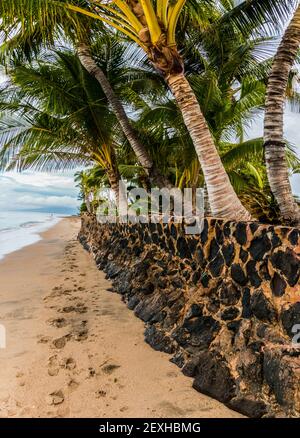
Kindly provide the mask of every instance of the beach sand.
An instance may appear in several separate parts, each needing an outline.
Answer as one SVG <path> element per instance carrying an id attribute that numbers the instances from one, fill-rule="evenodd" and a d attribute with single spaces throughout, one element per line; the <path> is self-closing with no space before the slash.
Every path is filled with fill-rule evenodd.
<path id="1" fill-rule="evenodd" d="M 175 365 L 169 362 L 170 356 L 153 350 L 143 339 L 144 324 L 128 309 L 119 296 L 107 290 L 111 285 L 103 272 L 98 271 L 90 255 L 84 251 L 76 239 L 80 224 L 78 218 L 67 218 L 43 234 L 43 240 L 7 256 L 0 264 L 0 323 L 6 327 L 7 344 L 5 349 L 0 349 L 0 417 L 144 417 L 188 417 L 197 418 L 214 417 L 218 418 L 233 417 L 237 418 L 242 416 L 228 409 L 220 403 L 192 389 L 192 379 L 185 377 Z"/>

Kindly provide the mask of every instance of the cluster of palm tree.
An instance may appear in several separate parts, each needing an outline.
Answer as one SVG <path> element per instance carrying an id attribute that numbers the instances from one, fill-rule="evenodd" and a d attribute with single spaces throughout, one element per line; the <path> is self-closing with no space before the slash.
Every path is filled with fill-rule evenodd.
<path id="1" fill-rule="evenodd" d="M 36 169 L 49 171 L 68 168 L 89 167 L 76 175 L 87 209 L 100 187 L 111 187 L 117 199 L 119 195 L 118 184 L 121 178 L 148 191 L 153 187 L 204 187 L 208 197 L 208 208 L 212 216 L 234 220 L 252 220 L 300 224 L 300 210 L 291 190 L 289 175 L 300 170 L 300 162 L 295 152 L 283 136 L 283 115 L 286 102 L 298 103 L 297 76 L 292 66 L 297 62 L 300 42 L 300 6 L 296 0 L 0 0 L 0 61 L 8 77 L 0 89 L 0 169 Z M 251 127 L 254 120 L 264 115 L 264 138 L 251 138 Z"/>

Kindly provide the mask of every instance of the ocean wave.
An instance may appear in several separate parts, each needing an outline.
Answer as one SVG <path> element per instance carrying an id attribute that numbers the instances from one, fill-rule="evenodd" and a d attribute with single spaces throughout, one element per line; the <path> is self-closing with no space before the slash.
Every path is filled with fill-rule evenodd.
<path id="1" fill-rule="evenodd" d="M 9 227 L 3 228 L 0 229 L 0 233 L 6 233 L 12 231 L 18 230 L 20 228 L 17 226 L 13 227 Z"/>
<path id="2" fill-rule="evenodd" d="M 49 215 L 40 220 L 29 220 L 25 222 L 21 222 L 18 224 L 10 227 L 5 225 L 10 222 L 6 220 L 6 224 L 0 229 L 0 261 L 4 256 L 31 244 L 38 242 L 41 238 L 40 233 L 47 231 L 50 228 L 60 221 L 62 219 L 60 217 L 53 215 Z"/>
<path id="3" fill-rule="evenodd" d="M 21 224 L 20 223 L 20 228 L 30 228 L 35 226 L 38 225 L 45 223 L 47 221 L 27 221 L 29 222 L 25 222 Z"/>

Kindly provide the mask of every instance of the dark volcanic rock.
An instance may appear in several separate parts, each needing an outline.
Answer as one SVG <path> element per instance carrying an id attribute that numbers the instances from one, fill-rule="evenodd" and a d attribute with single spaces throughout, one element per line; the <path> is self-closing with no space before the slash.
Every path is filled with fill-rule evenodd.
<path id="1" fill-rule="evenodd" d="M 280 297 L 284 295 L 287 285 L 286 281 L 276 272 L 275 273 L 271 282 L 271 287 L 273 295 L 277 297 Z"/>
<path id="2" fill-rule="evenodd" d="M 185 320 L 188 320 L 193 318 L 196 317 L 202 316 L 203 310 L 203 304 L 201 305 L 194 303 L 193 303 L 188 310 L 185 316 Z"/>
<path id="3" fill-rule="evenodd" d="M 179 237 L 177 241 L 177 251 L 180 257 L 184 259 L 185 258 L 189 258 L 191 257 L 191 253 L 186 241 L 186 239 L 182 237 Z"/>
<path id="4" fill-rule="evenodd" d="M 160 351 L 171 354 L 174 353 L 175 349 L 174 345 L 171 339 L 153 325 L 151 325 L 146 328 L 145 333 L 145 341 L 155 349 L 155 350 Z"/>
<path id="5" fill-rule="evenodd" d="M 230 329 L 235 335 L 238 332 L 240 327 L 241 323 L 242 320 L 240 318 L 239 320 L 231 321 L 227 323 L 227 327 L 229 331 Z"/>
<path id="6" fill-rule="evenodd" d="M 281 250 L 272 255 L 271 258 L 272 265 L 284 274 L 290 286 L 295 286 L 299 280 L 300 272 L 300 263 L 295 254 L 291 250 L 287 249 L 285 252 Z"/>
<path id="7" fill-rule="evenodd" d="M 196 285 L 198 284 L 201 277 L 201 271 L 199 270 L 195 272 L 194 273 L 192 277 L 192 282 Z"/>
<path id="8" fill-rule="evenodd" d="M 236 239 L 237 242 L 241 245 L 245 245 L 247 241 L 247 229 L 246 224 L 241 222 L 236 225 L 236 229 L 233 234 Z"/>
<path id="9" fill-rule="evenodd" d="M 243 270 L 240 265 L 236 264 L 233 264 L 231 268 L 231 275 L 234 281 L 240 285 L 243 286 L 247 284 L 247 278 Z"/>
<path id="10" fill-rule="evenodd" d="M 261 384 L 262 384 L 262 355 L 260 351 L 261 343 L 256 345 L 252 345 L 252 348 L 249 348 L 241 353 L 240 359 L 237 365 L 237 369 L 239 373 L 243 380 L 248 382 L 248 385 L 254 388 Z"/>
<path id="11" fill-rule="evenodd" d="M 259 275 L 258 274 L 256 267 L 256 263 L 254 260 L 250 260 L 246 265 L 247 277 L 248 275 L 249 280 L 251 285 L 255 287 L 259 287 L 261 285 L 262 281 Z"/>
<path id="12" fill-rule="evenodd" d="M 145 322 L 147 322 L 154 318 L 164 307 L 166 303 L 165 299 L 162 295 L 158 296 L 155 295 L 145 296 L 144 297 L 135 308 L 134 314 L 137 316 Z"/>
<path id="13" fill-rule="evenodd" d="M 206 264 L 206 260 L 202 249 L 201 247 L 198 247 L 196 250 L 194 255 L 196 260 L 197 260 L 197 264 L 198 262 L 201 268 L 202 267 Z"/>
<path id="14" fill-rule="evenodd" d="M 210 316 L 199 316 L 186 321 L 184 323 L 183 327 L 187 330 L 190 335 L 189 341 L 193 346 L 204 347 L 208 347 L 219 331 L 220 329 L 220 325 L 215 319 Z"/>
<path id="15" fill-rule="evenodd" d="M 177 238 L 177 230 L 174 224 L 172 222 L 170 229 L 170 233 L 172 237 L 176 240 Z"/>
<path id="16" fill-rule="evenodd" d="M 241 296 L 241 294 L 234 284 L 227 285 L 223 283 L 220 288 L 219 291 L 219 298 L 221 303 L 227 306 L 235 305 L 240 300 Z"/>
<path id="17" fill-rule="evenodd" d="M 221 315 L 221 319 L 225 321 L 231 321 L 235 319 L 239 316 L 240 312 L 238 308 L 236 307 L 228 307 L 223 311 Z"/>
<path id="18" fill-rule="evenodd" d="M 184 224 L 167 223 L 127 224 L 98 224 L 96 218 L 91 215 L 83 215 L 79 240 L 92 253 L 98 268 L 104 270 L 112 281 L 113 290 L 121 294 L 123 300 L 134 313 L 146 323 L 145 339 L 154 349 L 172 354 L 172 362 L 181 368 L 185 375 L 195 377 L 194 387 L 250 417 L 293 415 L 300 412 L 299 370 L 300 366 L 300 351 L 292 343 L 294 325 L 300 324 L 300 304 L 292 301 L 296 297 L 300 271 L 300 263 L 298 251 L 300 230 L 293 228 L 206 218 L 201 235 L 186 235 Z"/>
<path id="19" fill-rule="evenodd" d="M 152 282 L 148 282 L 142 286 L 140 290 L 141 290 L 141 292 L 145 295 L 149 295 L 153 293 L 155 289 L 155 287 L 153 283 Z"/>
<path id="20" fill-rule="evenodd" d="M 180 368 L 182 368 L 184 365 L 185 359 L 184 361 L 184 356 L 181 351 L 177 351 L 174 356 L 170 359 L 170 362 L 173 363 Z"/>
<path id="21" fill-rule="evenodd" d="M 265 402 L 261 400 L 256 400 L 245 397 L 236 397 L 230 401 L 228 405 L 228 406 L 233 409 L 251 418 L 260 418 L 268 412 L 268 410 L 267 406 Z"/>
<path id="22" fill-rule="evenodd" d="M 268 263 L 266 260 L 264 261 L 262 261 L 259 268 L 259 273 L 260 277 L 264 280 L 270 281 L 271 280 L 271 276 L 269 272 Z"/>
<path id="23" fill-rule="evenodd" d="M 136 296 L 132 296 L 129 300 L 127 305 L 130 310 L 134 310 L 134 309 L 137 305 L 139 302 L 139 298 Z"/>
<path id="24" fill-rule="evenodd" d="M 220 301 L 217 299 L 213 297 L 212 297 L 208 303 L 206 304 L 206 308 L 208 312 L 215 314 L 220 308 Z"/>
<path id="25" fill-rule="evenodd" d="M 218 277 L 221 275 L 224 264 L 224 260 L 220 252 L 210 263 L 208 267 L 213 277 Z"/>
<path id="26" fill-rule="evenodd" d="M 269 252 L 271 248 L 271 243 L 267 235 L 265 233 L 264 235 L 254 238 L 252 242 L 251 243 L 249 250 L 251 255 L 254 260 L 258 261 L 263 259 L 267 252 Z"/>
<path id="27" fill-rule="evenodd" d="M 246 263 L 247 259 L 248 261 L 249 253 L 242 248 L 240 248 L 240 251 L 239 256 L 240 260 L 244 263 Z"/>
<path id="28" fill-rule="evenodd" d="M 229 369 L 217 354 L 212 352 L 205 352 L 199 355 L 199 361 L 196 370 L 196 376 L 192 386 L 198 391 L 213 397 L 222 402 L 227 403 L 234 397 L 236 385 L 234 379 L 231 374 Z"/>
<path id="29" fill-rule="evenodd" d="M 206 273 L 203 273 L 201 277 L 201 283 L 205 288 L 208 287 L 211 277 L 211 276 Z"/>
<path id="30" fill-rule="evenodd" d="M 199 358 L 196 356 L 194 356 L 186 362 L 182 369 L 183 374 L 189 377 L 194 377 L 196 373 L 197 366 L 199 362 Z"/>
<path id="31" fill-rule="evenodd" d="M 213 238 L 213 240 L 211 242 L 209 252 L 208 260 L 211 261 L 216 257 L 220 250 L 220 248 L 215 238 Z"/>
<path id="32" fill-rule="evenodd" d="M 300 231 L 296 229 L 295 229 L 291 231 L 288 237 L 288 238 L 292 245 L 296 246 L 298 244 L 298 240 L 300 236 Z"/>
<path id="33" fill-rule="evenodd" d="M 221 245 L 222 245 L 224 241 L 224 234 L 222 229 L 220 225 L 216 224 L 216 229 L 215 227 L 216 235 L 216 240 L 220 246 Z"/>
<path id="34" fill-rule="evenodd" d="M 191 319 L 185 320 L 182 326 L 174 330 L 172 334 L 172 338 L 176 340 L 180 345 L 189 348 L 189 346 L 196 347 L 200 349 L 204 348 L 208 348 L 210 344 L 220 330 L 220 323 L 210 316 L 199 316 Z"/>
<path id="35" fill-rule="evenodd" d="M 256 291 L 251 297 L 251 306 L 253 314 L 259 319 L 259 320 L 272 322 L 276 317 L 276 311 L 272 304 L 266 297 L 262 291 Z"/>
<path id="36" fill-rule="evenodd" d="M 285 384 L 282 378 L 283 376 L 281 370 L 282 370 L 281 365 L 282 359 L 281 352 L 272 350 L 267 350 L 264 355 L 264 377 L 266 382 L 275 395 L 277 400 L 280 404 L 285 402 Z"/>
<path id="37" fill-rule="evenodd" d="M 287 334 L 290 336 L 292 335 L 292 330 L 293 326 L 298 325 L 300 324 L 300 302 L 297 302 L 281 312 L 281 321 L 284 328 Z"/>
<path id="38" fill-rule="evenodd" d="M 231 265 L 234 258 L 235 248 L 234 250 L 234 246 L 232 243 L 224 246 L 223 245 L 222 252 L 227 266 L 229 266 Z"/>
<path id="39" fill-rule="evenodd" d="M 245 318 L 249 318 L 252 316 L 251 301 L 251 295 L 250 290 L 249 288 L 245 288 L 243 293 L 242 302 L 243 309 L 242 312 L 242 317 Z"/>
<path id="40" fill-rule="evenodd" d="M 201 243 L 204 244 L 207 242 L 208 236 L 208 222 L 205 218 L 203 225 L 203 227 L 200 237 Z"/>

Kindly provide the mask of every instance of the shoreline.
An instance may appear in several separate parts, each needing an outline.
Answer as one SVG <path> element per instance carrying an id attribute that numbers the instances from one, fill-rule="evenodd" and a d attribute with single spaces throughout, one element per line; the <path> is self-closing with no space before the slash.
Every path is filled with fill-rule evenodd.
<path id="1" fill-rule="evenodd" d="M 189 418 L 241 418 L 240 414 L 229 409 L 219 402 L 195 391 L 189 378 L 184 376 L 176 365 L 169 362 L 169 355 L 154 351 L 144 340 L 144 325 L 126 306 L 119 295 L 108 292 L 111 285 L 103 272 L 98 271 L 91 256 L 81 246 L 76 238 L 79 228 L 79 217 L 64 218 L 53 227 L 41 234 L 42 240 L 6 256 L 0 262 L 0 323 L 6 327 L 7 349 L 0 349 L 0 417 L 10 418 L 23 417 L 39 417 L 148 418 L 152 417 L 163 418 L 172 417 Z"/>
<path id="2" fill-rule="evenodd" d="M 79 217 L 75 215 L 69 216 L 65 216 L 53 215 L 52 218 L 50 214 L 51 220 L 37 221 L 31 223 L 34 224 L 30 227 L 27 227 L 27 222 L 18 226 L 10 228 L 0 229 L 0 263 L 8 256 L 27 247 L 35 244 L 39 242 L 43 239 L 43 234 L 45 233 L 65 219 L 71 218 L 69 219 Z"/>

